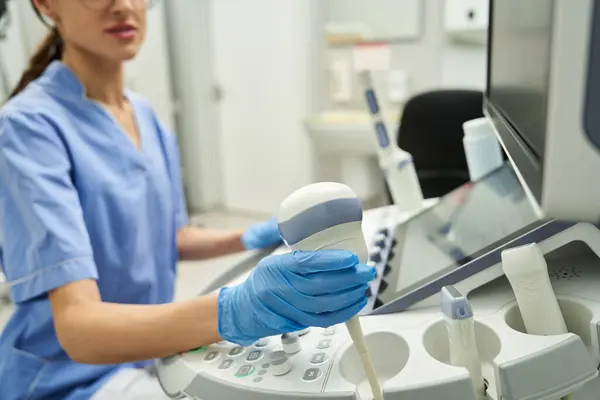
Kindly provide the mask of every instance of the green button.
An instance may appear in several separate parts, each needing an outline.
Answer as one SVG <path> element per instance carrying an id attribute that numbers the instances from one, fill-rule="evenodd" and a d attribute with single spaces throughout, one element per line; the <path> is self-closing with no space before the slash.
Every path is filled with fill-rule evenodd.
<path id="1" fill-rule="evenodd" d="M 245 365 L 241 367 L 240 368 L 235 375 L 236 377 L 241 378 L 247 377 L 255 372 L 255 368 L 249 365 Z"/>
<path id="2" fill-rule="evenodd" d="M 202 346 L 204 347 L 200 347 L 189 351 L 189 353 L 200 353 L 206 349 L 206 346 Z"/>

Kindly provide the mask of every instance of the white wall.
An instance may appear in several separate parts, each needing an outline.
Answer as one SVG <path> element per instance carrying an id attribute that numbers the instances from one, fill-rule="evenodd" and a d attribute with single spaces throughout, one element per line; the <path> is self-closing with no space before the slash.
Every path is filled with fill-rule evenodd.
<path id="1" fill-rule="evenodd" d="M 446 2 L 442 0 L 422 0 L 424 9 L 423 22 L 423 33 L 418 40 L 407 42 L 390 42 L 391 56 L 391 69 L 407 71 L 409 79 L 409 88 L 412 95 L 425 91 L 448 87 L 477 88 L 482 90 L 485 85 L 486 63 L 485 46 L 464 45 L 451 42 L 448 37 L 445 26 L 445 12 Z M 365 108 L 360 86 L 355 78 L 353 85 L 353 93 L 352 100 L 344 104 L 336 104 L 331 101 L 328 91 L 329 85 L 325 85 L 321 91 L 328 107 L 339 109 L 361 109 Z M 353 49 L 349 47 L 329 48 L 327 54 L 329 63 L 339 59 L 347 60 L 352 66 Z M 385 84 L 385 73 L 375 72 L 374 77 L 377 87 L 383 88 Z M 381 101 L 385 107 L 387 102 L 386 96 L 381 96 Z M 394 105 L 390 107 L 399 107 Z"/>
<path id="2" fill-rule="evenodd" d="M 447 88 L 463 88 L 480 90 L 484 90 L 486 86 L 487 66 L 487 61 L 486 46 L 482 45 L 452 43 L 454 42 L 447 41 L 444 47 L 442 69 L 442 79 L 441 86 Z"/>
<path id="3" fill-rule="evenodd" d="M 210 0 L 169 0 L 167 11 L 169 45 L 172 70 L 172 79 L 178 108 L 176 119 L 179 136 L 181 153 L 184 166 L 184 179 L 187 195 L 188 205 L 192 212 L 205 211 L 220 206 L 223 202 L 220 148 L 220 140 L 218 127 L 217 108 L 213 94 L 214 83 L 212 28 L 210 16 Z"/>
<path id="4" fill-rule="evenodd" d="M 168 47 L 165 8 L 165 1 L 159 1 L 147 14 L 147 34 L 145 42 L 138 56 L 127 65 L 126 74 L 127 87 L 140 93 L 146 97 L 153 106 L 157 114 L 165 126 L 172 131 L 175 131 L 173 96 L 173 92 L 171 80 L 171 71 Z"/>
<path id="5" fill-rule="evenodd" d="M 417 40 L 393 42 L 389 43 L 391 54 L 391 69 L 407 71 L 411 93 L 416 93 L 440 87 L 442 79 L 442 72 L 441 67 L 443 58 L 444 36 L 444 10 L 442 0 L 423 0 L 422 34 Z M 360 84 L 359 86 L 356 76 L 353 82 L 353 93 L 352 100 L 345 104 L 332 104 L 327 91 L 323 92 L 330 107 L 341 109 L 347 108 L 352 109 L 361 109 L 365 107 Z M 327 50 L 329 63 L 340 58 L 353 65 L 353 47 L 334 47 Z M 385 88 L 386 73 L 376 71 L 373 75 L 377 87 Z M 381 96 L 380 100 L 385 108 L 387 101 L 386 96 Z"/>
<path id="6" fill-rule="evenodd" d="M 311 142 L 303 126 L 303 120 L 316 111 L 313 93 L 316 88 L 318 69 L 317 60 L 321 42 L 316 35 L 317 8 L 318 0 L 254 0 L 250 2 L 235 0 L 213 0 L 212 6 L 215 40 L 215 69 L 218 81 L 223 89 L 224 97 L 219 107 L 224 198 L 225 206 L 229 209 L 272 214 L 288 194 L 313 180 L 313 151 Z"/>
<path id="7" fill-rule="evenodd" d="M 18 4 L 18 9 L 22 26 L 22 33 L 24 42 L 25 50 L 28 54 L 32 54 L 40 43 L 44 36 L 47 34 L 48 30 L 46 26 L 40 22 L 29 1 L 23 1 L 13 0 L 12 3 Z"/>
<path id="8" fill-rule="evenodd" d="M 9 3 L 9 15 L 10 23 L 5 40 L 0 41 L 0 56 L 7 83 L 11 89 L 15 86 L 27 65 L 29 54 L 25 46 L 26 40 L 23 34 L 24 28 L 18 2 L 13 1 Z M 0 84 L 0 105 L 9 93 L 4 93 Z"/>

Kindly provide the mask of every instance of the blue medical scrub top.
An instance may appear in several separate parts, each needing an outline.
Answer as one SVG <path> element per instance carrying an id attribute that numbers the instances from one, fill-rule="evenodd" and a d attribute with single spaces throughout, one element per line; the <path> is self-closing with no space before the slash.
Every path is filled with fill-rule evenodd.
<path id="1" fill-rule="evenodd" d="M 104 302 L 135 304 L 158 304 L 172 301 L 177 258 L 176 230 L 188 222 L 181 183 L 178 152 L 175 138 L 163 128 L 149 104 L 136 94 L 126 93 L 134 111 L 141 139 L 141 150 L 134 145 L 117 122 L 101 105 L 86 98 L 83 87 L 74 74 L 62 63 L 54 62 L 43 75 L 0 110 L 0 235 L 3 239 L 0 263 L 11 285 L 12 297 L 18 308 L 0 338 L 0 398 L 4 400 L 29 399 L 89 399 L 119 368 L 144 366 L 148 362 L 126 365 L 91 366 L 78 364 L 69 359 L 57 340 L 47 292 L 71 282 L 84 279 L 96 280 Z"/>

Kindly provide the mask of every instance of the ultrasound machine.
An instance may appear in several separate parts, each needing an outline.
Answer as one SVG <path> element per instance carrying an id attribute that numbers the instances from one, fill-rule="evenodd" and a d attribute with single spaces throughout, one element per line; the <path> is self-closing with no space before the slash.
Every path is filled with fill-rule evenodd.
<path id="1" fill-rule="evenodd" d="M 369 351 L 386 400 L 598 400 L 600 396 L 600 232 L 597 225 L 600 213 L 600 84 L 600 2 L 589 0 L 492 0 L 490 10 L 488 81 L 483 110 L 510 160 L 504 165 L 476 182 L 468 183 L 439 199 L 425 201 L 423 209 L 411 214 L 398 212 L 393 206 L 365 212 L 362 227 L 369 244 L 370 262 L 379 271 L 368 292 L 370 301 L 359 317 Z M 174 399 L 289 399 L 372 400 L 360 358 L 344 324 L 325 328 L 313 328 L 280 337 L 266 337 L 245 348 L 226 341 L 162 359 L 155 362 L 164 392 Z M 264 253 L 255 253 L 212 284 L 210 291 L 242 281 Z"/>

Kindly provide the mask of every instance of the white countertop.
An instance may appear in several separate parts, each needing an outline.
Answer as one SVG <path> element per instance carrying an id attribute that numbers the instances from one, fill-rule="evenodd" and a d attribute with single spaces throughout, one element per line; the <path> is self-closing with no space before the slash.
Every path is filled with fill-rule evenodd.
<path id="1" fill-rule="evenodd" d="M 377 146 L 376 137 L 372 123 L 372 119 L 369 113 L 363 110 L 332 110 L 310 117 L 305 121 L 305 125 L 319 153 L 337 155 L 342 157 L 355 156 L 377 156 Z M 396 136 L 398 129 L 400 117 L 400 112 L 389 111 L 384 113 L 390 136 Z"/>

